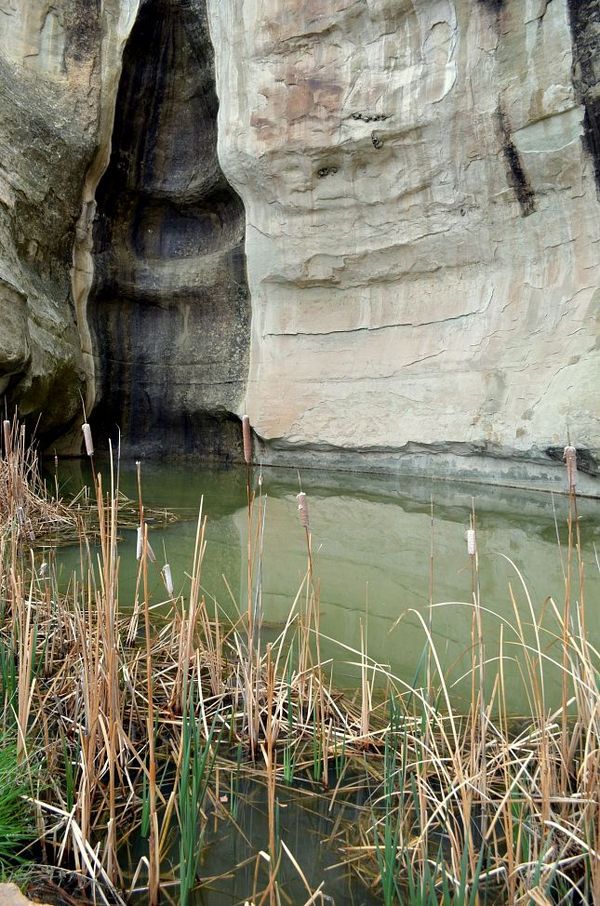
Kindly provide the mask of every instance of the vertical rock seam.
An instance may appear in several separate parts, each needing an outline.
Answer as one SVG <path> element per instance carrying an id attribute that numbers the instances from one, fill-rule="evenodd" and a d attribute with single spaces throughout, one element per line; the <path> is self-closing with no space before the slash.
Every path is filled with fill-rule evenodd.
<path id="1" fill-rule="evenodd" d="M 98 401 L 92 417 L 98 437 L 113 432 L 115 424 L 122 428 L 125 452 L 138 454 L 200 454 L 227 457 L 239 444 L 239 421 L 234 414 L 244 394 L 247 374 L 250 312 L 243 245 L 245 217 L 242 202 L 225 180 L 217 159 L 217 101 L 214 85 L 214 68 L 204 0 L 147 0 L 140 10 L 124 52 L 112 140 L 111 160 L 96 192 L 97 212 L 94 227 L 95 277 L 89 304 L 89 315 L 94 335 Z"/>

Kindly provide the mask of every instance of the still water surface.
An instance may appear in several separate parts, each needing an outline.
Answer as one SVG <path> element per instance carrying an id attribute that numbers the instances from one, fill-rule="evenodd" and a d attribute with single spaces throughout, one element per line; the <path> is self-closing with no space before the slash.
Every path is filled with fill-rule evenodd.
<path id="1" fill-rule="evenodd" d="M 406 682 L 413 680 L 423 650 L 424 636 L 419 614 L 427 621 L 430 600 L 434 601 L 433 630 L 440 657 L 451 677 L 458 677 L 467 663 L 472 621 L 472 571 L 465 538 L 472 507 L 476 515 L 481 605 L 498 616 L 485 618 L 486 656 L 495 657 L 502 617 L 514 626 L 515 618 L 510 593 L 511 586 L 524 624 L 532 622 L 518 571 L 522 574 L 537 617 L 552 596 L 560 607 L 564 597 L 564 567 L 568 500 L 564 496 L 431 480 L 306 471 L 300 477 L 309 502 L 315 569 L 320 591 L 321 631 L 326 638 L 321 653 L 332 660 L 338 685 L 352 685 L 357 678 L 356 657 L 349 649 L 360 648 L 361 622 L 366 630 L 369 657 Z M 176 591 L 187 591 L 196 533 L 196 518 L 201 502 L 208 521 L 202 583 L 207 601 L 233 616 L 247 605 L 245 588 L 247 544 L 246 476 L 244 469 L 144 464 L 142 472 L 144 504 L 176 512 L 181 519 L 165 529 L 151 528 L 149 537 L 159 563 L 170 562 Z M 306 541 L 297 513 L 298 474 L 292 470 L 265 469 L 261 477 L 266 509 L 262 579 L 265 627 L 273 632 L 282 628 L 307 568 Z M 600 577 L 595 552 L 600 550 L 600 500 L 578 500 L 582 551 L 586 566 L 587 628 L 593 643 L 600 644 Z M 134 597 L 136 532 L 124 530 L 120 565 L 122 607 Z M 519 676 L 512 676 L 510 705 L 515 714 L 522 708 L 525 693 Z M 121 475 L 121 489 L 132 498 L 138 497 L 134 468 L 125 466 Z M 150 578 L 154 602 L 166 596 L 157 567 Z M 60 556 L 65 573 L 78 565 L 78 551 Z M 66 488 L 81 486 L 81 473 L 66 478 Z M 511 629 L 505 625 L 504 640 L 510 653 Z M 557 625 L 549 618 L 549 632 Z"/>

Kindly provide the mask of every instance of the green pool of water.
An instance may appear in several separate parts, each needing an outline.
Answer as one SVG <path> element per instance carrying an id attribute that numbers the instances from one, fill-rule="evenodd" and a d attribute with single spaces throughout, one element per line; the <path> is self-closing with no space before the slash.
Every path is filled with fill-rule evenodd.
<path id="1" fill-rule="evenodd" d="M 517 667 L 510 669 L 516 619 L 510 593 L 511 587 L 524 625 L 532 622 L 521 573 L 537 618 L 545 607 L 547 633 L 544 637 L 549 659 L 556 653 L 551 633 L 557 629 L 547 600 L 552 596 L 558 607 L 563 607 L 568 501 L 564 496 L 437 481 L 306 471 L 300 477 L 309 501 L 315 572 L 319 587 L 323 657 L 331 660 L 337 685 L 354 685 L 360 671 L 356 664 L 363 624 L 369 657 L 401 680 L 411 683 L 419 665 L 425 638 L 421 620 L 431 619 L 438 653 L 449 678 L 456 681 L 470 662 L 473 577 L 465 537 L 473 507 L 476 515 L 481 605 L 491 612 L 483 614 L 486 657 L 497 656 L 500 628 L 503 623 L 510 706 L 515 714 L 525 709 L 527 688 Z M 151 587 L 154 603 L 166 597 L 158 567 L 166 560 L 171 566 L 176 591 L 187 591 L 200 505 L 208 518 L 206 553 L 202 570 L 202 583 L 209 607 L 220 609 L 233 616 L 246 609 L 247 518 L 245 469 L 146 464 L 142 468 L 144 504 L 174 511 L 181 519 L 165 529 L 150 528 L 150 539 L 159 563 L 151 572 Z M 262 579 L 265 634 L 272 637 L 283 626 L 307 568 L 306 539 L 297 514 L 298 473 L 290 470 L 266 469 L 262 472 L 262 493 L 266 509 Z M 585 592 L 587 629 L 592 642 L 600 643 L 600 576 L 594 551 L 600 548 L 600 500 L 578 500 L 582 553 L 586 566 Z M 121 606 L 132 601 L 136 570 L 136 531 L 124 531 L 121 549 Z M 134 464 L 122 467 L 121 488 L 129 497 L 137 496 Z M 77 568 L 80 551 L 74 549 L 61 552 L 63 575 Z M 71 474 L 61 474 L 64 488 L 78 488 L 83 480 L 77 464 L 71 464 Z M 549 669 L 550 694 L 557 679 Z"/>

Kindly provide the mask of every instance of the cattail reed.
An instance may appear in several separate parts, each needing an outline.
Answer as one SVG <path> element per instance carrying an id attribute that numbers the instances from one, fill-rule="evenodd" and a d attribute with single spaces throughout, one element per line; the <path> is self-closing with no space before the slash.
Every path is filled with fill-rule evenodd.
<path id="1" fill-rule="evenodd" d="M 247 465 L 252 464 L 252 442 L 250 421 L 248 415 L 243 415 L 242 420 L 243 448 L 244 454 L 244 460 Z"/>
<path id="2" fill-rule="evenodd" d="M 302 526 L 308 531 L 310 530 L 307 496 L 304 492 L 300 492 L 297 496 L 299 517 Z"/>
<path id="3" fill-rule="evenodd" d="M 169 596 L 172 597 L 174 592 L 174 588 L 173 584 L 171 568 L 169 564 L 165 563 L 161 570 L 161 572 L 166 590 Z"/>
<path id="4" fill-rule="evenodd" d="M 477 549 L 476 546 L 476 534 L 474 529 L 468 529 L 466 532 L 467 548 L 469 556 L 474 557 L 476 554 Z"/>
<path id="5" fill-rule="evenodd" d="M 564 448 L 564 459 L 566 463 L 567 481 L 568 489 L 569 493 L 575 492 L 577 479 L 577 466 L 576 447 L 569 445 Z"/>
<path id="6" fill-rule="evenodd" d="M 3 427 L 4 449 L 5 457 L 8 457 L 11 446 L 11 425 L 9 420 L 3 420 Z"/>
<path id="7" fill-rule="evenodd" d="M 201 566 L 205 548 L 205 518 L 199 518 L 189 591 L 155 623 L 150 602 L 147 527 L 138 469 L 139 510 L 123 528 L 139 526 L 137 589 L 146 632 L 139 634 L 137 609 L 119 612 L 118 485 L 106 496 L 98 479 L 97 505 L 101 554 L 96 563 L 81 522 L 82 575 L 59 592 L 52 554 L 41 563 L 25 546 L 0 539 L 0 709 L 3 730 L 13 726 L 20 757 L 31 756 L 26 774 L 39 756 L 57 771 L 50 783 L 36 783 L 40 841 L 87 874 L 102 902 L 126 906 L 113 886 L 124 887 L 117 859 L 117 828 L 124 841 L 149 834 L 148 852 L 133 873 L 132 888 L 148 866 L 148 903 L 158 904 L 162 854 L 169 855 L 176 816 L 179 826 L 179 903 L 189 902 L 197 880 L 208 814 L 220 800 L 218 771 L 230 770 L 231 817 L 243 800 L 239 783 L 257 779 L 256 753 L 263 753 L 267 785 L 268 849 L 259 856 L 268 866 L 267 887 L 259 894 L 255 869 L 253 902 L 279 903 L 278 868 L 284 852 L 308 889 L 308 881 L 279 833 L 278 783 L 313 778 L 327 786 L 328 758 L 335 757 L 338 780 L 327 809 L 335 820 L 335 850 L 382 903 L 479 902 L 600 903 L 600 813 L 598 809 L 600 735 L 597 645 L 586 638 L 583 611 L 584 574 L 574 494 L 570 500 L 564 612 L 552 601 L 536 610 L 523 582 L 523 606 L 508 586 L 509 609 L 500 615 L 499 657 L 485 654 L 474 507 L 465 540 L 471 561 L 473 616 L 469 671 L 443 663 L 429 619 L 416 611 L 432 665 L 425 687 L 400 681 L 368 656 L 367 622 L 361 620 L 359 650 L 344 647 L 361 673 L 350 695 L 333 689 L 320 654 L 318 582 L 313 582 L 307 497 L 298 494 L 299 517 L 307 532 L 308 568 L 281 634 L 261 652 L 259 605 L 261 595 L 263 504 L 255 527 L 249 500 L 249 645 L 245 647 L 239 628 L 216 609 L 213 622 L 202 598 Z M 42 535 L 28 468 L 5 522 Z M 527 706 L 516 722 L 506 683 L 520 676 Z M 23 440 L 13 423 L 10 469 L 17 475 Z M 544 670 L 562 671 L 564 692 L 544 690 Z M 365 804 L 348 818 L 335 815 L 336 803 L 357 798 Z M 376 673 L 385 680 L 389 702 L 375 694 Z M 166 551 L 161 572 L 168 591 L 173 587 Z M 460 690 L 471 675 L 471 707 Z M 321 884 L 306 902 L 325 902 Z M 306 591 L 306 609 L 297 622 L 302 592 Z M 314 637 L 316 661 L 306 654 Z M 578 608 L 573 620 L 569 611 L 576 596 Z M 237 760 L 231 762 L 231 746 L 237 742 Z M 563 662 L 555 651 L 562 638 Z M 504 658 L 506 632 L 511 657 Z M 0 782 L 0 803 L 8 784 Z M 429 601 L 434 600 L 431 570 Z M 517 673 L 507 673 L 516 658 Z"/>
<path id="8" fill-rule="evenodd" d="M 141 524 L 137 529 L 137 535 L 136 558 L 139 561 L 142 557 L 144 546 L 144 528 Z M 148 559 L 152 562 L 156 562 L 156 557 L 152 548 L 146 537 L 146 552 Z"/>
<path id="9" fill-rule="evenodd" d="M 87 422 L 82 425 L 82 430 L 85 444 L 86 454 L 91 458 L 94 454 L 94 449 L 92 435 L 90 426 Z"/>

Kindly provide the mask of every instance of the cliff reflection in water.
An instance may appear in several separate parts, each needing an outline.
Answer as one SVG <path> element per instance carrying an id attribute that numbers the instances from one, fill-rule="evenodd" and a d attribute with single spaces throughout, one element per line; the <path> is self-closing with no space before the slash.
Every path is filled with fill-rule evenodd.
<path id="1" fill-rule="evenodd" d="M 552 596 L 560 609 L 565 590 L 554 516 L 562 543 L 566 543 L 567 499 L 546 494 L 432 481 L 306 471 L 302 476 L 303 488 L 309 495 L 315 569 L 321 602 L 322 657 L 333 659 L 336 682 L 341 685 L 354 684 L 359 672 L 356 655 L 342 646 L 359 649 L 361 623 L 365 626 L 369 656 L 405 681 L 412 682 L 423 649 L 424 635 L 418 613 L 427 621 L 431 580 L 434 603 L 455 602 L 433 609 L 433 629 L 441 660 L 450 678 L 457 678 L 470 666 L 472 573 L 464 536 L 473 502 L 476 510 L 481 604 L 497 615 L 483 618 L 487 658 L 497 657 L 501 619 L 515 624 L 509 589 L 513 589 L 523 623 L 531 623 L 527 600 L 515 567 L 522 573 L 537 616 L 546 606 L 548 630 L 556 629 L 547 599 Z M 206 555 L 203 566 L 203 586 L 210 608 L 218 607 L 232 616 L 246 608 L 245 586 L 247 541 L 246 477 L 243 469 L 188 468 L 154 464 L 142 467 L 145 504 L 179 511 L 181 520 L 163 531 L 151 530 L 151 540 L 160 564 L 165 554 L 172 568 L 176 591 L 187 587 L 196 533 L 196 516 L 201 500 L 208 519 Z M 307 568 L 305 537 L 297 516 L 298 479 L 292 470 L 267 469 L 262 477 L 266 512 L 262 573 L 265 640 L 272 637 L 284 624 Z M 592 643 L 600 643 L 600 610 L 593 606 L 600 590 L 600 575 L 595 563 L 594 544 L 600 547 L 600 501 L 580 500 L 578 504 L 583 555 L 586 565 L 587 626 Z M 121 563 L 121 607 L 128 606 L 133 599 L 136 569 L 134 532 L 125 532 Z M 507 660 L 506 675 L 512 709 L 520 712 L 525 693 L 520 671 Z M 134 469 L 125 466 L 120 486 L 129 496 L 136 497 Z M 61 551 L 64 572 L 78 568 L 79 550 Z M 152 581 L 153 602 L 159 602 L 165 594 L 157 568 Z M 504 657 L 511 659 L 512 630 L 504 625 Z M 553 656 L 551 635 L 547 635 L 547 653 Z M 73 489 L 81 478 L 71 477 Z M 237 601 L 234 605 L 227 584 Z"/>

